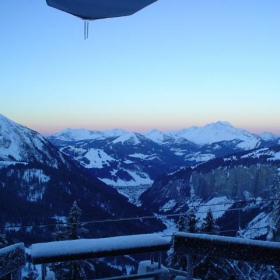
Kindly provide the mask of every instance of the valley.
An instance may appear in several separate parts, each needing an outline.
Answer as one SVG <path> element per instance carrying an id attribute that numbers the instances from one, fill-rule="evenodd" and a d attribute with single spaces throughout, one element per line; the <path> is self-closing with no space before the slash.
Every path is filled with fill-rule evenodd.
<path id="1" fill-rule="evenodd" d="M 225 122 L 219 122 L 200 127 L 165 133 L 155 130 L 143 134 L 127 132 L 123 130 L 97 131 L 67 129 L 47 138 L 0 115 L 0 223 L 1 231 L 7 233 L 10 242 L 23 241 L 27 244 L 50 241 L 58 223 L 65 222 L 72 204 L 75 200 L 82 211 L 82 220 L 87 226 L 84 238 L 94 238 L 160 232 L 171 236 L 180 217 L 194 213 L 197 222 L 196 227 L 199 232 L 210 208 L 222 235 L 264 240 L 276 240 L 278 236 L 279 213 L 278 209 L 280 185 L 280 138 L 270 133 L 255 135 L 243 130 L 238 129 Z"/>

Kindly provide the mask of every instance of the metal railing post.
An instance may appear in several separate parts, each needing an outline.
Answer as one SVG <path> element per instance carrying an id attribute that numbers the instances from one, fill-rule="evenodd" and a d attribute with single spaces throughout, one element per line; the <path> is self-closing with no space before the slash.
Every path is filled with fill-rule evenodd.
<path id="1" fill-rule="evenodd" d="M 161 268 L 162 256 L 161 252 L 158 252 L 158 268 L 160 269 Z"/>
<path id="2" fill-rule="evenodd" d="M 11 280 L 21 280 L 22 276 L 21 274 L 21 270 L 19 267 L 19 269 L 11 273 Z"/>

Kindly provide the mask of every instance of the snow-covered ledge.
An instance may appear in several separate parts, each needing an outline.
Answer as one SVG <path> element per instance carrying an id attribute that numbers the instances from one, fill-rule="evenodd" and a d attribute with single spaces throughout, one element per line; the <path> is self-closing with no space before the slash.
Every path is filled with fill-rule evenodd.
<path id="1" fill-rule="evenodd" d="M 10 273 L 15 272 L 17 275 L 17 271 L 20 271 L 20 269 L 25 263 L 25 248 L 23 243 L 19 243 L 0 249 L 0 277 Z M 14 277 L 14 279 L 20 279 L 20 275 L 17 276 L 19 277 Z"/>
<path id="2" fill-rule="evenodd" d="M 133 254 L 164 251 L 170 249 L 170 240 L 161 236 L 158 234 L 144 234 L 140 235 L 134 235 L 113 237 L 96 239 L 84 239 L 43 243 L 39 243 L 31 245 L 31 254 L 32 262 L 35 264 L 58 262 L 73 260 L 87 259 Z"/>
<path id="3" fill-rule="evenodd" d="M 236 260 L 266 264 L 271 265 L 280 265 L 280 242 L 272 242 L 248 239 L 204 234 L 186 233 L 174 233 L 174 250 L 179 253 L 190 254 L 194 254 L 222 258 L 226 258 Z"/>

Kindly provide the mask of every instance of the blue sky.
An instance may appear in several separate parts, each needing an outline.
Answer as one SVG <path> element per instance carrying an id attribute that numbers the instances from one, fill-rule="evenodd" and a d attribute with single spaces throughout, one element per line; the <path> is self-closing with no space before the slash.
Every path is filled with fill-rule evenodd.
<path id="1" fill-rule="evenodd" d="M 189 1 L 185 0 L 160 0 L 132 16 L 90 22 L 88 40 L 83 39 L 83 20 L 47 6 L 44 0 L 10 0 L 1 2 L 0 19 L 1 32 L 0 103 L 0 113 L 13 120 L 46 135 L 57 132 L 67 127 L 103 130 L 113 128 L 119 128 L 141 132 L 156 128 L 163 131 L 185 128 L 195 125 L 200 126 L 220 120 L 229 122 L 233 125 L 257 133 L 269 131 L 280 135 L 280 16 L 280 0 L 274 0 L 212 0 Z"/>

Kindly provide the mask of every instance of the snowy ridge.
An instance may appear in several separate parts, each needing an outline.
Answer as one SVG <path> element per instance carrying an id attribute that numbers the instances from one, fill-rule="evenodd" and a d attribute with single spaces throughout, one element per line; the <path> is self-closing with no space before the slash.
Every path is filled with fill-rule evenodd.
<path id="1" fill-rule="evenodd" d="M 3 162 L 2 166 L 6 166 L 10 164 L 32 162 L 36 161 L 44 163 L 47 162 L 54 167 L 58 168 L 58 161 L 64 161 L 63 156 L 55 149 L 50 144 L 43 136 L 36 132 L 14 122 L 10 120 L 2 115 L 0 115 L 0 162 Z M 55 159 L 52 154 L 55 152 L 57 157 Z M 44 153 L 40 152 L 44 150 Z"/>
<path id="2" fill-rule="evenodd" d="M 219 122 L 208 124 L 202 127 L 194 126 L 190 128 L 177 131 L 169 132 L 168 135 L 178 138 L 181 137 L 200 145 L 209 144 L 222 141 L 228 141 L 238 139 L 244 142 L 240 147 L 248 149 L 256 148 L 260 141 L 260 137 L 252 134 L 245 130 L 234 128 L 231 124 L 227 122 L 223 122 L 219 121 Z"/>
<path id="3" fill-rule="evenodd" d="M 140 143 L 139 136 L 135 133 L 128 133 L 123 135 L 122 135 L 115 139 L 112 143 L 115 144 L 119 143 L 123 144 L 127 142 L 129 142 L 133 144 L 134 145 L 136 145 Z"/>
<path id="4" fill-rule="evenodd" d="M 85 139 L 94 139 L 99 138 L 103 136 L 101 132 L 97 131 L 92 131 L 84 129 L 74 129 L 68 128 L 58 133 L 53 135 L 56 139 L 66 141 L 77 141 Z"/>
<path id="5" fill-rule="evenodd" d="M 173 138 L 162 132 L 157 129 L 153 129 L 153 130 L 147 132 L 143 134 L 144 136 L 157 143 L 162 144 L 167 141 L 169 141 Z M 176 140 L 175 138 L 174 140 Z"/>
<path id="6" fill-rule="evenodd" d="M 268 141 L 270 140 L 274 140 L 280 137 L 278 137 L 278 136 L 269 132 L 265 132 L 258 135 L 262 140 Z"/>
<path id="7" fill-rule="evenodd" d="M 268 141 L 280 138 L 273 134 L 268 132 L 257 135 L 251 133 L 245 130 L 233 127 L 229 122 L 218 121 L 218 122 L 208 124 L 204 126 L 200 127 L 195 126 L 177 131 L 162 132 L 157 129 L 154 129 L 144 133 L 141 135 L 159 144 L 163 144 L 166 142 L 174 141 L 179 143 L 183 141 L 183 139 L 187 140 L 195 144 L 200 145 L 211 144 L 216 142 L 238 140 L 242 142 L 238 146 L 243 149 L 252 149 L 258 147 L 261 140 Z M 121 137 L 117 141 L 123 143 L 129 139 L 132 138 L 136 139 L 140 133 L 133 132 L 133 133 L 120 129 L 105 130 L 103 131 L 80 129 L 72 129 L 68 128 L 60 132 L 49 137 L 59 140 L 68 141 L 76 141 L 90 139 L 114 137 Z"/>
<path id="8" fill-rule="evenodd" d="M 95 130 L 79 129 L 74 129 L 68 128 L 64 130 L 51 136 L 51 138 L 54 138 L 58 140 L 65 141 L 71 141 L 88 140 L 111 137 L 117 137 L 123 135 L 127 133 L 127 131 L 119 129 L 108 130 L 100 131 Z"/>

